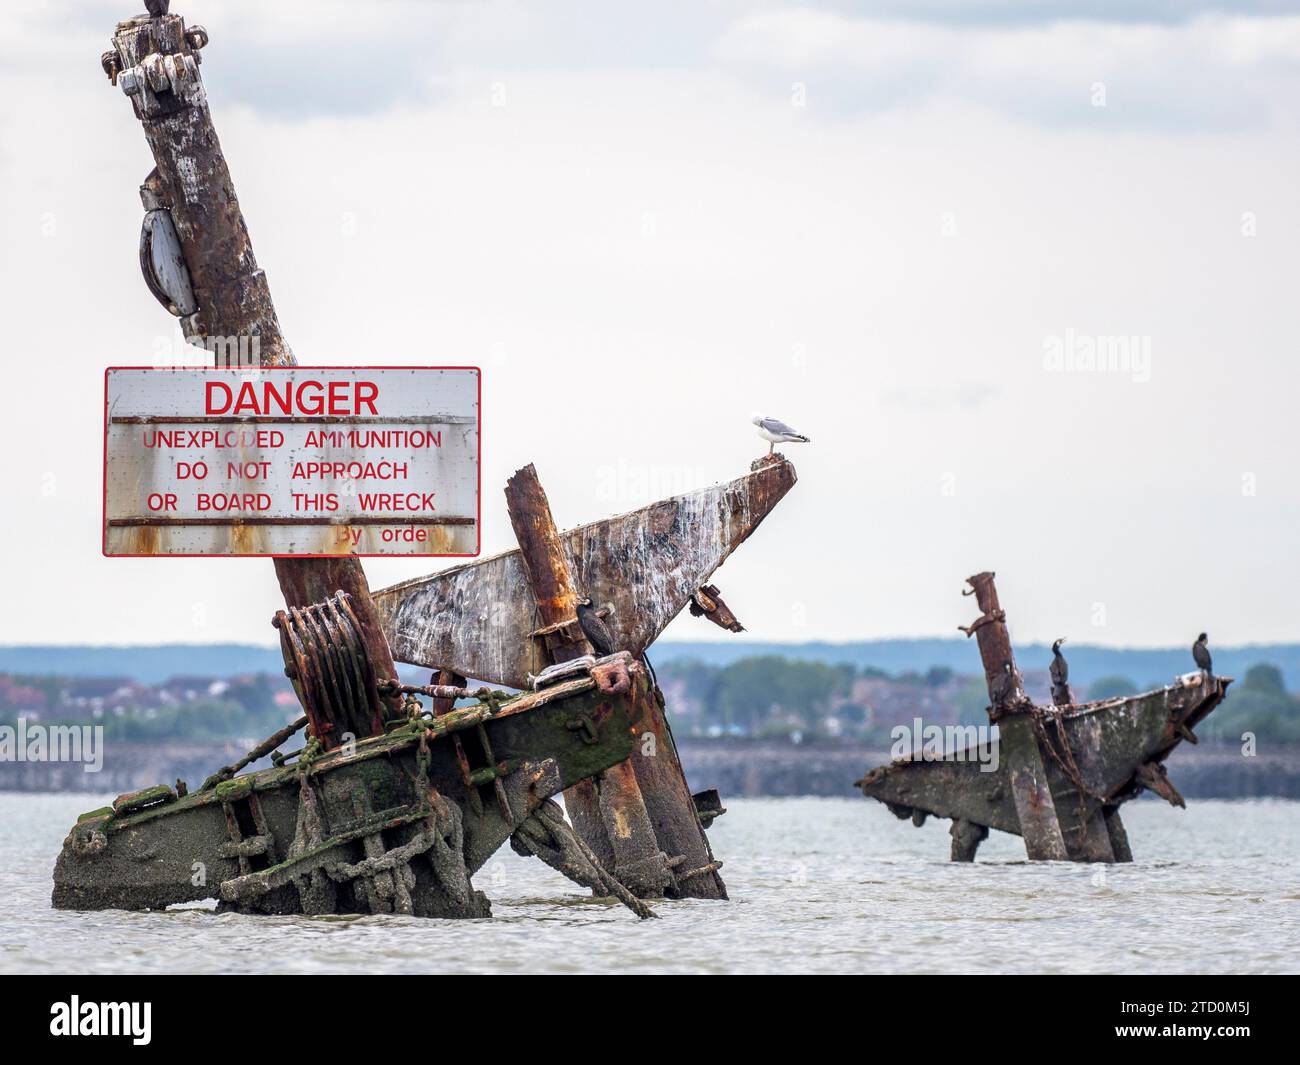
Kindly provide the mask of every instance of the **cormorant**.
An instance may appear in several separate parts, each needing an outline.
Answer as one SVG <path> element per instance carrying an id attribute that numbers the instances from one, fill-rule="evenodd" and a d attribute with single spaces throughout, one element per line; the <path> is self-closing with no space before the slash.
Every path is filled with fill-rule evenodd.
<path id="1" fill-rule="evenodd" d="M 614 653 L 615 649 L 614 639 L 610 630 L 596 609 L 590 597 L 584 596 L 578 600 L 576 610 L 579 624 L 588 640 L 599 655 L 606 656 Z"/>
<path id="2" fill-rule="evenodd" d="M 145 5 L 148 12 L 153 18 L 158 18 L 164 15 L 168 14 L 169 8 L 170 0 L 145 0 Z"/>
<path id="3" fill-rule="evenodd" d="M 1052 685 L 1052 696 L 1054 705 L 1068 705 L 1073 701 L 1068 684 L 1068 664 L 1060 650 L 1061 643 L 1067 642 L 1065 638 L 1058 638 L 1052 645 L 1053 658 L 1049 669 Z"/>
<path id="4" fill-rule="evenodd" d="M 1061 643 L 1066 642 L 1066 638 L 1058 638 L 1052 645 L 1053 660 L 1050 666 L 1050 675 L 1054 686 L 1064 686 L 1068 680 L 1068 664 L 1060 650 Z"/>
<path id="5" fill-rule="evenodd" d="M 1007 659 L 1003 664 L 1003 672 L 994 679 L 990 692 L 995 708 L 1005 705 L 1010 699 L 1015 689 L 1016 683 L 1011 662 Z"/>
<path id="6" fill-rule="evenodd" d="M 1192 648 L 1192 655 L 1197 666 L 1208 676 L 1212 676 L 1212 659 L 1207 644 L 1207 633 L 1200 633 Z"/>

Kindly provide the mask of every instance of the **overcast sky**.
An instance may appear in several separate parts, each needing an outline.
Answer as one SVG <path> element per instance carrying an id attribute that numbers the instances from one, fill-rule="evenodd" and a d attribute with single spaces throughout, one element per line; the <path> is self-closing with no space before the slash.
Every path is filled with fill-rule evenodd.
<path id="1" fill-rule="evenodd" d="M 535 462 L 561 525 L 575 525 L 742 473 L 765 448 L 747 421 L 758 407 L 814 437 L 789 449 L 800 483 L 715 579 L 755 639 L 796 640 L 951 634 L 975 612 L 958 594 L 966 575 L 994 568 L 1016 638 L 1128 645 L 1188 644 L 1204 628 L 1217 644 L 1300 640 L 1297 456 L 1300 16 L 1290 4 L 905 2 L 873 4 L 248 2 L 191 0 L 173 7 L 211 33 L 202 70 L 245 215 L 289 340 L 303 363 L 480 364 L 484 370 L 484 552 L 513 546 L 500 488 L 513 469 Z M 115 21 L 140 3 L 50 2 L 6 6 L 0 49 L 0 290 L 8 333 L 2 475 L 7 543 L 0 642 L 270 641 L 278 595 L 270 560 L 104 560 L 100 554 L 102 368 L 181 350 L 173 322 L 146 292 L 136 264 L 140 184 L 152 163 L 128 101 L 98 70 Z M 1131 337 L 1138 361 L 1109 373 L 1063 368 L 1064 356 L 1104 337 Z M 366 560 L 373 587 L 429 571 L 428 559 Z M 684 616 L 669 637 L 737 639 Z"/>

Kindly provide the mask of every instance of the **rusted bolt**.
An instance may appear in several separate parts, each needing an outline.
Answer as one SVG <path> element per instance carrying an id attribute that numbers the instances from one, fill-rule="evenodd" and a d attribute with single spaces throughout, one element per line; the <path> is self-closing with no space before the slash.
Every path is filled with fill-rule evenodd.
<path id="1" fill-rule="evenodd" d="M 190 48 L 196 51 L 200 50 L 208 44 L 209 40 L 209 34 L 203 26 L 199 25 L 194 25 L 187 29 L 185 35 L 185 39 Z"/>
<path id="2" fill-rule="evenodd" d="M 121 60 L 115 50 L 110 50 L 103 53 L 101 59 L 101 65 L 111 84 L 116 85 L 118 76 L 121 71 Z"/>
<path id="3" fill-rule="evenodd" d="M 607 694 L 621 694 L 627 692 L 631 685 L 627 664 L 622 661 L 614 661 L 591 667 L 591 674 L 601 692 Z"/>
<path id="4" fill-rule="evenodd" d="M 583 742 L 588 745 L 593 745 L 598 742 L 599 736 L 595 725 L 589 714 L 584 714 L 579 717 L 567 722 L 565 726 L 567 730 L 581 732 Z"/>

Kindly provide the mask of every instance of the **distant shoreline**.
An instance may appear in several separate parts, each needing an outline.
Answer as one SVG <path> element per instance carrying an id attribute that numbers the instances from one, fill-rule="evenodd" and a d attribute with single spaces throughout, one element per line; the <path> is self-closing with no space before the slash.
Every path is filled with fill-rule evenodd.
<path id="1" fill-rule="evenodd" d="M 856 743 L 798 745 L 762 741 L 690 740 L 678 741 L 682 760 L 692 791 L 717 787 L 725 801 L 728 795 L 753 797 L 846 796 L 858 794 L 851 784 L 871 768 L 890 763 L 888 750 Z M 1190 746 L 1183 743 L 1165 762 L 1170 778 L 1187 799 L 1287 798 L 1300 800 L 1300 745 L 1275 746 L 1252 757 L 1244 757 L 1236 744 Z"/>
<path id="2" fill-rule="evenodd" d="M 157 684 L 177 675 L 225 677 L 262 672 L 277 674 L 284 668 L 279 648 L 271 645 L 218 643 L 210 644 L 95 645 L 0 645 L 0 674 L 89 677 L 122 677 L 148 684 Z M 792 659 L 877 668 L 894 675 L 942 666 L 960 673 L 980 673 L 980 660 L 973 642 L 960 638 L 920 637 L 837 642 L 825 641 L 786 642 L 735 640 L 667 641 L 650 646 L 649 657 L 656 666 L 671 661 L 694 660 L 723 666 L 741 659 L 777 655 Z M 1087 644 L 1085 633 L 1077 633 L 1068 647 L 1072 682 L 1084 688 L 1099 677 L 1120 675 L 1131 679 L 1139 690 L 1161 686 L 1193 667 L 1190 652 L 1193 630 L 1185 647 L 1147 648 L 1118 648 Z M 1212 645 L 1217 673 L 1240 679 L 1253 664 L 1268 663 L 1281 670 L 1289 691 L 1300 691 L 1300 643 Z M 1045 670 L 1050 659 L 1050 647 L 1029 641 L 1014 647 L 1021 670 Z M 403 664 L 403 674 L 426 676 L 429 671 Z"/>
<path id="3" fill-rule="evenodd" d="M 677 741 L 691 790 L 718 789 L 725 803 L 728 797 L 851 797 L 857 794 L 852 784 L 871 768 L 890 761 L 888 750 L 855 742 L 794 744 L 776 741 L 687 739 Z M 118 794 L 161 783 L 173 784 L 178 777 L 195 789 L 213 770 L 244 754 L 251 743 L 109 743 L 101 772 L 88 774 L 77 764 L 40 762 L 0 762 L 0 792 Z M 1300 745 L 1267 747 L 1251 758 L 1242 755 L 1239 746 L 1203 744 L 1194 748 L 1184 744 L 1165 762 L 1172 780 L 1187 799 L 1282 798 L 1300 800 Z"/>

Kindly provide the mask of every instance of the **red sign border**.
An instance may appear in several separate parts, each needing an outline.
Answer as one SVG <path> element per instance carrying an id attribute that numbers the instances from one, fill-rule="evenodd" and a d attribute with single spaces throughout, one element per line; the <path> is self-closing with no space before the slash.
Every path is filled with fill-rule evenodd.
<path id="1" fill-rule="evenodd" d="M 105 368 L 104 379 L 101 521 L 101 554 L 103 558 L 150 559 L 187 558 L 221 559 L 310 558 L 336 559 L 353 558 L 479 558 L 482 552 L 482 461 L 483 439 L 482 368 L 474 365 L 330 365 L 310 364 L 287 366 L 229 367 L 112 365 Z M 409 554 L 387 553 L 228 553 L 172 552 L 153 554 L 113 553 L 108 551 L 107 483 L 109 419 L 108 415 L 109 387 L 109 373 L 120 370 L 227 372 L 233 373 L 262 372 L 285 370 L 451 370 L 472 371 L 476 374 L 478 415 L 477 422 L 477 479 L 476 548 L 474 552 L 446 553 L 413 552 Z"/>

